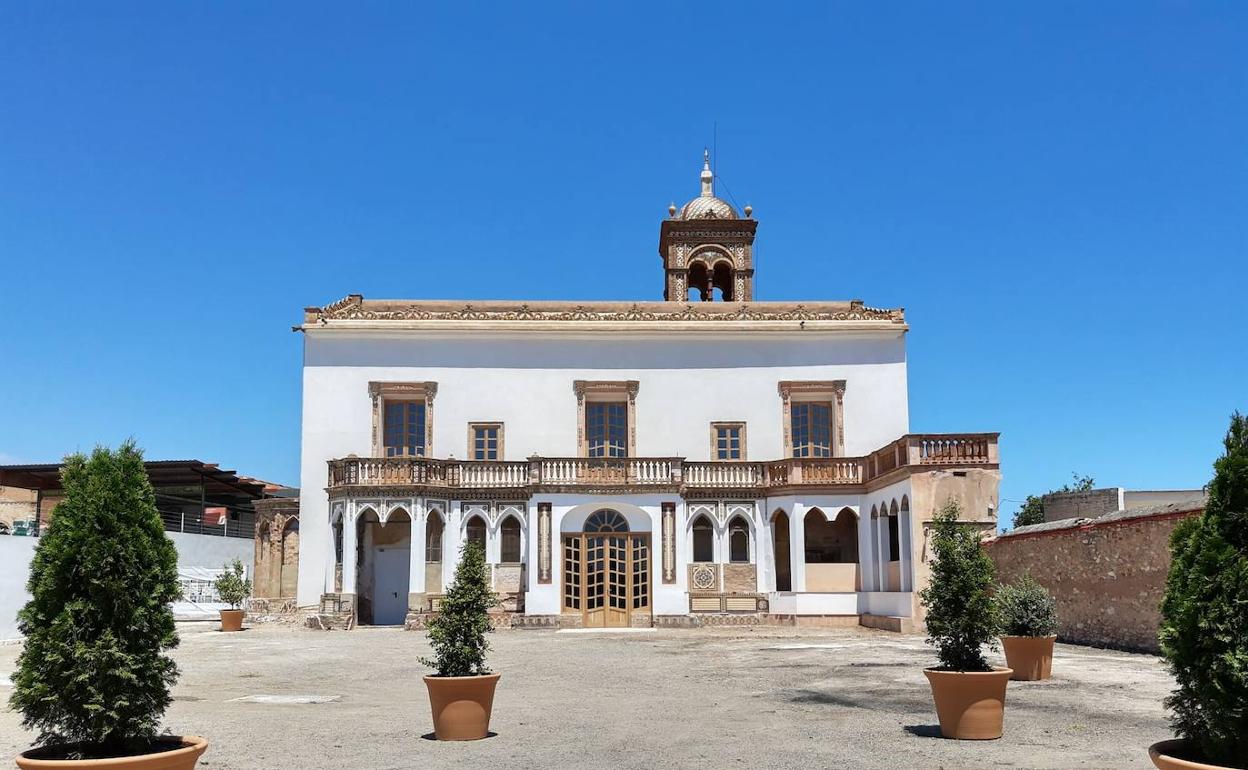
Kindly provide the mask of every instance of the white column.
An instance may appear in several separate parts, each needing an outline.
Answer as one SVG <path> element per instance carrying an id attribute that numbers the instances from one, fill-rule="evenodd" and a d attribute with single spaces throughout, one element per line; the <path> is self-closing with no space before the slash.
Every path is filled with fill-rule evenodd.
<path id="1" fill-rule="evenodd" d="M 464 536 L 461 527 L 464 518 L 462 508 L 462 502 L 449 501 L 448 506 L 446 527 L 444 537 L 444 548 L 442 564 L 443 578 L 443 593 L 452 585 L 455 569 L 459 564 L 461 546 Z"/>
<path id="2" fill-rule="evenodd" d="M 869 511 L 861 512 L 861 506 L 858 521 L 859 540 L 858 544 L 859 562 L 859 570 L 861 577 L 861 587 L 863 591 L 874 591 L 874 574 L 875 568 L 874 547 L 874 522 L 870 517 Z"/>
<path id="3" fill-rule="evenodd" d="M 344 594 L 356 594 L 357 560 L 357 540 L 356 513 L 354 504 L 349 504 L 343 515 L 343 578 L 342 582 Z"/>
<path id="4" fill-rule="evenodd" d="M 797 593 L 806 591 L 806 577 L 804 547 L 804 519 L 806 511 L 805 506 L 794 503 L 792 517 L 790 521 L 790 563 L 792 590 Z"/>
<path id="5" fill-rule="evenodd" d="M 880 539 L 880 590 L 889 590 L 889 517 L 882 512 L 879 519 L 880 527 L 876 531 Z"/>
<path id="6" fill-rule="evenodd" d="M 426 589 L 425 574 L 426 537 L 427 511 L 423 500 L 413 500 L 412 517 L 411 555 L 409 569 L 409 593 L 424 593 Z"/>
<path id="7" fill-rule="evenodd" d="M 899 553 L 901 562 L 900 567 L 900 591 L 913 591 L 912 563 L 913 565 L 911 521 L 911 511 L 905 510 L 898 513 Z"/>
<path id="8" fill-rule="evenodd" d="M 324 577 L 323 594 L 333 593 L 335 589 L 335 577 L 337 561 L 336 547 L 333 518 L 334 506 L 332 502 L 329 507 L 330 517 L 329 534 L 327 542 L 327 547 L 324 551 L 324 559 L 327 564 Z M 345 523 L 345 507 L 342 517 Z"/>

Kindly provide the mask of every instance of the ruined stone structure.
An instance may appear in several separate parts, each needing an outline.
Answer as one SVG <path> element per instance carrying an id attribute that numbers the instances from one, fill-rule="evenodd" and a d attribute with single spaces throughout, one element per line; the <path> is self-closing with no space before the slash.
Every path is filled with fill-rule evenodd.
<path id="1" fill-rule="evenodd" d="M 999 579 L 1009 583 L 1028 571 L 1056 598 L 1060 641 L 1129 650 L 1158 652 L 1157 633 L 1160 622 L 1160 607 L 1170 563 L 1169 537 L 1178 521 L 1203 511 L 1203 498 L 1191 501 L 1117 511 L 1092 518 L 1072 518 L 1014 529 L 984 543 L 996 565 Z"/>
<path id="2" fill-rule="evenodd" d="M 949 497 L 961 501 L 965 519 L 995 528 L 999 474 L 997 434 L 909 434 L 905 312 L 852 301 L 755 302 L 753 251 L 758 224 L 749 206 L 740 211 L 716 195 L 709 159 L 704 156 L 699 195 L 681 207 L 671 206 L 660 228 L 663 301 L 611 302 L 368 300 L 358 294 L 304 312 L 304 399 L 298 604 L 315 612 L 318 627 L 406 623 L 416 627 L 437 608 L 465 542 L 480 543 L 503 603 L 496 623 L 543 627 L 733 624 L 775 621 L 829 625 L 861 622 L 901 630 L 922 621 L 916 592 L 927 582 L 926 545 L 932 515 Z"/>
<path id="3" fill-rule="evenodd" d="M 274 497 L 256 501 L 255 552 L 253 574 L 253 606 L 260 611 L 276 611 L 294 607 L 297 590 L 299 553 L 299 498 Z"/>

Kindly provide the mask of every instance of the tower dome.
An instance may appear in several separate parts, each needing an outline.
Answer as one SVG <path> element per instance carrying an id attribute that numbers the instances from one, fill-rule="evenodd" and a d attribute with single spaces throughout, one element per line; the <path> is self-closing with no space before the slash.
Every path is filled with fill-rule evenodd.
<path id="1" fill-rule="evenodd" d="M 709 164 L 709 152 L 704 151 L 704 166 L 700 176 L 701 188 L 700 196 L 692 199 L 683 206 L 680 211 L 679 219 L 684 220 L 713 219 L 737 219 L 738 215 L 735 209 L 727 202 L 714 195 L 714 177 Z"/>

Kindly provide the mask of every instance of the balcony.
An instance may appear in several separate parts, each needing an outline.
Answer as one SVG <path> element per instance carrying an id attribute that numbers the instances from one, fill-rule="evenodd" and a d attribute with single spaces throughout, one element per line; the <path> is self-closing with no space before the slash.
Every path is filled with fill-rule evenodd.
<path id="1" fill-rule="evenodd" d="M 466 491 L 475 495 L 495 491 L 526 495 L 535 492 L 585 491 L 727 491 L 759 495 L 797 488 L 831 488 L 853 490 L 892 475 L 933 467 L 998 467 L 998 433 L 979 434 L 909 434 L 864 457 L 796 458 L 757 462 L 716 462 L 688 461 L 678 457 L 570 458 L 532 457 L 525 461 L 467 461 L 412 457 L 368 458 L 351 457 L 329 461 L 329 491 L 333 493 L 383 488 L 420 488 L 432 491 Z"/>

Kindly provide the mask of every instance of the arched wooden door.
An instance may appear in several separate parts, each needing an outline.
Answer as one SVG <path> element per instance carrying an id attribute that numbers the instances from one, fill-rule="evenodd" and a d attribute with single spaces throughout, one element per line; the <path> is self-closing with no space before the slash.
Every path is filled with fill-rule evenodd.
<path id="1" fill-rule="evenodd" d="M 591 515 L 585 525 L 585 532 L 564 535 L 564 612 L 582 612 L 582 626 L 587 628 L 630 627 L 634 614 L 650 614 L 650 563 L 649 534 L 629 533 L 627 523 L 617 511 L 603 510 Z"/>

